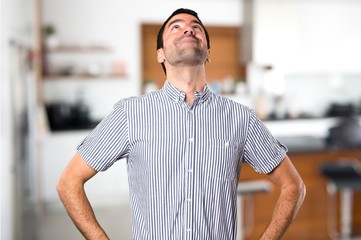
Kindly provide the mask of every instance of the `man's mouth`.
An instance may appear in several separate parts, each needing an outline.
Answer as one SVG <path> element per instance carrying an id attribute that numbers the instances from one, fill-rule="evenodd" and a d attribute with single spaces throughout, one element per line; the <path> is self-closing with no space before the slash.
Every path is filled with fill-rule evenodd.
<path id="1" fill-rule="evenodd" d="M 178 38 L 177 42 L 193 42 L 198 44 L 199 43 L 199 39 L 195 37 L 192 35 L 185 35 L 181 37 L 179 38 Z"/>

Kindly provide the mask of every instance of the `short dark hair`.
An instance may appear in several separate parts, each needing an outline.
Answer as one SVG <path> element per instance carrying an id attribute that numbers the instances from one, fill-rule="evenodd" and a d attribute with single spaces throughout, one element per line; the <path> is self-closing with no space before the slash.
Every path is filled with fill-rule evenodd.
<path id="1" fill-rule="evenodd" d="M 199 18 L 197 12 L 194 11 L 190 9 L 180 8 L 179 8 L 172 13 L 163 24 L 160 29 L 157 36 L 157 50 L 161 48 L 163 48 L 163 35 L 166 24 L 168 23 L 170 19 L 176 15 L 181 14 L 183 13 L 188 14 L 193 16 L 198 20 L 205 32 L 208 50 L 210 47 L 210 40 L 209 35 L 207 30 L 204 26 L 202 22 Z M 164 64 L 165 63 L 161 63 L 161 64 L 165 74 L 166 72 L 166 70 Z"/>

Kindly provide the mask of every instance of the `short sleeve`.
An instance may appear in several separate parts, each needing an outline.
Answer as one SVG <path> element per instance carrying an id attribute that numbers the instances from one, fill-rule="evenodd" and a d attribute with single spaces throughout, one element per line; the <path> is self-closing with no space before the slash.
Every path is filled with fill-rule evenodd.
<path id="1" fill-rule="evenodd" d="M 125 104 L 124 100 L 122 100 L 115 104 L 112 112 L 100 122 L 96 128 L 90 132 L 90 133 L 77 147 L 78 152 L 91 167 L 98 171 L 104 171 L 110 167 L 116 161 L 128 155 L 129 151 L 129 142 L 127 118 L 125 110 Z"/>
<path id="2" fill-rule="evenodd" d="M 266 174 L 271 172 L 275 168 L 276 168 L 285 157 L 288 150 L 287 147 L 282 144 L 275 138 L 273 136 L 267 128 L 256 115 L 252 111 L 250 115 L 249 123 L 247 131 L 247 135 L 245 145 L 243 160 L 252 166 L 255 170 L 257 172 Z"/>

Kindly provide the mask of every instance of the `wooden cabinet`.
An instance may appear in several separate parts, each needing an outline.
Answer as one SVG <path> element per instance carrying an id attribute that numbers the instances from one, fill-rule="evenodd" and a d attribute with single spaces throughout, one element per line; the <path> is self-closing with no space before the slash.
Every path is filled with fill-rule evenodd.
<path id="1" fill-rule="evenodd" d="M 307 189 L 307 194 L 303 204 L 294 222 L 283 239 L 311 239 L 330 239 L 328 235 L 327 224 L 329 217 L 327 211 L 327 195 L 326 188 L 327 180 L 320 174 L 319 169 L 321 163 L 335 161 L 341 158 L 349 158 L 356 159 L 361 162 L 361 150 L 356 150 L 330 151 L 325 152 L 303 153 L 290 153 L 289 156 L 302 177 Z M 252 233 L 245 239 L 258 239 L 258 238 L 268 223 L 272 213 L 278 197 L 279 191 L 275 186 L 271 193 L 254 194 L 254 227 Z M 353 235 L 361 234 L 361 192 L 355 192 L 354 196 L 353 215 Z M 266 179 L 266 176 L 254 172 L 249 165 L 245 164 L 241 171 L 240 181 L 245 180 Z M 338 215 L 341 210 L 337 208 Z"/>
<path id="2" fill-rule="evenodd" d="M 240 44 L 241 46 L 240 30 L 240 26 L 231 27 L 227 26 L 206 26 L 210 36 L 210 58 L 211 62 L 206 64 L 207 80 L 210 83 L 217 81 L 221 82 L 226 78 L 231 78 L 235 80 L 245 80 L 245 66 L 241 61 Z M 150 82 L 155 84 L 157 88 L 161 88 L 163 85 L 166 77 L 161 66 L 157 61 L 156 41 L 158 32 L 161 26 L 156 24 L 142 24 L 142 85 Z"/>

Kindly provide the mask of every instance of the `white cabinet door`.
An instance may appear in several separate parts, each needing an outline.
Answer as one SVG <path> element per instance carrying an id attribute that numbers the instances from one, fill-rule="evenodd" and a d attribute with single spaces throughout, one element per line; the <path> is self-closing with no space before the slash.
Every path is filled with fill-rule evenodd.
<path id="1" fill-rule="evenodd" d="M 42 146 L 42 158 L 40 159 L 41 175 L 39 179 L 39 183 L 41 190 L 41 201 L 51 206 L 54 205 L 56 206 L 61 204 L 56 191 L 56 183 L 61 173 L 75 153 L 76 151 L 76 147 L 80 142 L 88 133 L 88 131 L 66 131 L 48 134 L 44 139 Z M 105 172 L 100 172 L 94 177 L 87 182 L 85 187 L 88 197 L 93 205 L 115 204 L 128 201 L 128 187 L 126 165 L 126 159 L 121 159 Z"/>

